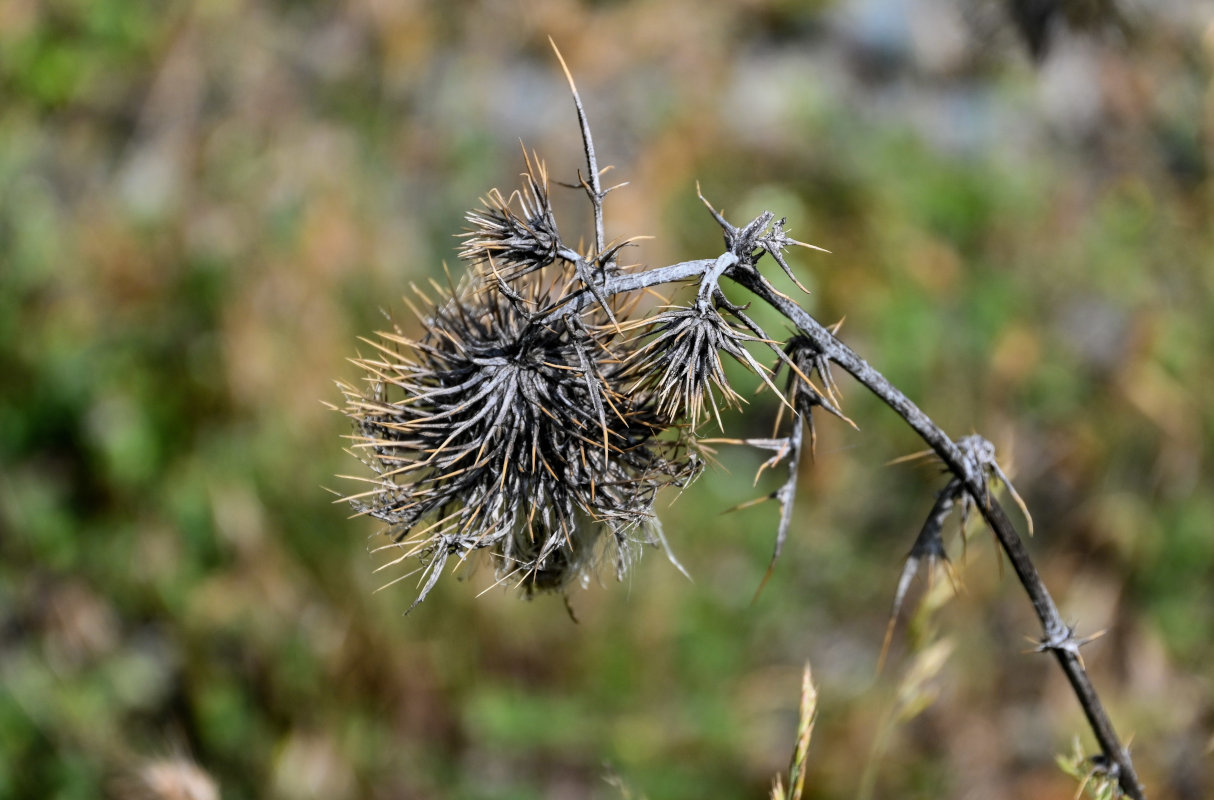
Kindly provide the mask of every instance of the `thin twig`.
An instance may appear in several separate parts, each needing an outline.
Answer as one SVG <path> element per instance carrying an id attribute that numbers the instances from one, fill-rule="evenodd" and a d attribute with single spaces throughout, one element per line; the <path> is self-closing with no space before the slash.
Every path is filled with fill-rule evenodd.
<path id="1" fill-rule="evenodd" d="M 688 281 L 702 277 L 716 263 L 718 259 L 699 259 L 642 271 L 610 275 L 597 288 L 605 298 L 618 294 L 649 289 L 657 286 Z M 591 290 L 587 287 L 583 287 L 570 295 L 559 308 L 548 314 L 542 321 L 549 324 L 565 316 L 576 314 L 596 300 Z"/>

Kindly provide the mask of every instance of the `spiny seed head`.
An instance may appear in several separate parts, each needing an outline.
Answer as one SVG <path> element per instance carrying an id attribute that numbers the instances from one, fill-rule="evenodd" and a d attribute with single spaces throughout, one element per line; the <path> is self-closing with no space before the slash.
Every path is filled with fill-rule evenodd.
<path id="1" fill-rule="evenodd" d="M 494 275 L 508 282 L 554 263 L 563 246 L 549 197 L 546 170 L 542 162 L 524 152 L 527 168 L 523 175 L 523 187 L 507 198 L 496 188 L 480 200 L 484 208 L 468 212 L 466 219 L 472 227 L 464 234 L 460 257 L 472 263 L 492 263 L 495 267 Z"/>
<path id="2" fill-rule="evenodd" d="M 756 338 L 735 330 L 715 306 L 707 302 L 695 302 L 689 307 L 673 307 L 663 311 L 644 325 L 646 342 L 633 353 L 628 366 L 634 387 L 646 389 L 654 395 L 658 412 L 667 420 L 687 419 L 694 427 L 712 415 L 720 422 L 718 399 L 731 407 L 739 407 L 743 399 L 731 386 L 725 373 L 720 354 L 724 352 L 750 369 L 752 361 L 743 344 Z"/>
<path id="3" fill-rule="evenodd" d="M 551 279 L 536 271 L 506 285 L 492 280 L 486 264 L 478 264 L 463 286 L 444 295 L 424 315 L 425 335 L 415 340 L 398 333 L 379 333 L 374 354 L 355 361 L 367 373 L 362 387 L 341 386 L 355 429 L 353 450 L 372 471 L 366 489 L 347 498 L 357 509 L 384 522 L 402 560 L 417 555 L 428 570 L 417 603 L 426 596 L 449 558 L 487 550 L 501 579 L 512 578 L 530 588 L 561 588 L 598 561 L 605 546 L 614 552 L 617 570 L 624 570 L 636 543 L 656 541 L 652 503 L 659 487 L 687 482 L 697 470 L 678 441 L 660 437 L 663 426 L 647 392 L 629 392 L 618 348 L 627 348 L 598 307 L 579 318 L 548 320 L 530 310 L 548 307 L 569 293 L 575 277 L 568 271 Z"/>

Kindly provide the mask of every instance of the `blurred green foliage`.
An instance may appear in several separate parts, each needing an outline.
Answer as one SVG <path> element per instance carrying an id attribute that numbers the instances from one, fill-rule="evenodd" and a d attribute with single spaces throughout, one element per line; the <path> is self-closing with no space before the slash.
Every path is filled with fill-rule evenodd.
<path id="1" fill-rule="evenodd" d="M 452 264 L 462 211 L 521 169 L 518 138 L 548 158 L 554 178 L 570 179 L 581 162 L 573 115 L 546 38 L 558 39 L 579 81 L 604 158 L 631 184 L 606 203 L 613 235 L 657 234 L 632 254 L 649 264 L 717 254 L 720 234 L 695 199 L 695 182 L 735 220 L 766 207 L 790 217 L 791 234 L 834 251 L 800 256 L 809 310 L 830 323 L 951 432 L 984 432 L 1013 464 L 1041 531 L 1031 546 L 1068 619 L 1109 633 L 1086 651 L 1089 666 L 1155 797 L 1208 797 L 1214 714 L 1214 504 L 1211 493 L 1214 256 L 1211 169 L 1214 27 L 1196 11 L 1146 15 L 1129 43 L 1064 37 L 1044 64 L 1031 65 L 1007 31 L 876 26 L 851 3 L 372 4 L 71 2 L 17 0 L 0 8 L 0 799 L 121 797 L 147 762 L 186 754 L 212 776 L 225 798 L 621 797 L 608 776 L 651 798 L 764 797 L 792 747 L 801 663 L 811 659 L 821 695 L 805 797 L 851 797 L 910 654 L 898 646 L 888 675 L 873 674 L 896 571 L 939 482 L 931 470 L 880 465 L 918 447 L 894 417 L 843 383 L 857 433 L 823 420 L 816 463 L 804 470 L 793 536 L 764 594 L 750 602 L 771 556 L 775 506 L 719 513 L 766 490 L 750 483 L 761 456 L 722 446 L 719 467 L 669 507 L 664 528 L 693 583 L 653 552 L 627 581 L 573 593 L 574 625 L 557 597 L 523 602 L 490 586 L 487 570 L 466 569 L 406 619 L 410 582 L 374 593 L 396 573 L 373 574 L 374 527 L 329 501 L 357 465 L 340 451 L 344 420 L 325 408 L 362 336 L 392 317 L 416 327 L 399 296 Z M 939 676 L 939 700 L 890 738 L 875 778 L 878 796 L 1071 796 L 1075 784 L 1052 764 L 1084 724 L 1046 661 L 1019 653 L 1036 624 L 978 535 L 962 570 L 967 592 L 939 613 L 959 650 Z M 765 394 L 730 421 L 729 435 L 767 435 L 774 406 Z M 562 209 L 587 224 L 572 192 Z"/>

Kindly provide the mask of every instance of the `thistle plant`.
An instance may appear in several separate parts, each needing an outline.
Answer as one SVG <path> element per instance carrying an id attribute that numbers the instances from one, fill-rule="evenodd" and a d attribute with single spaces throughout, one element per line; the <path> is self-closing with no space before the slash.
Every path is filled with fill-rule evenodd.
<path id="1" fill-rule="evenodd" d="M 661 536 L 652 504 L 660 487 L 687 484 L 700 465 L 683 437 L 661 435 L 670 426 L 651 393 L 629 391 L 628 341 L 616 332 L 603 305 L 574 316 L 545 319 L 544 314 L 580 285 L 570 268 L 548 276 L 536 269 L 508 282 L 494 271 L 489 248 L 461 285 L 438 295 L 424 314 L 426 334 L 415 341 L 394 330 L 368 342 L 375 352 L 356 361 L 370 379 L 364 387 L 341 386 L 356 430 L 354 449 L 373 472 L 369 488 L 348 498 L 358 510 L 387 523 L 393 545 L 403 548 L 393 564 L 420 556 L 426 575 L 415 605 L 425 597 L 452 556 L 461 560 L 481 550 L 490 553 L 501 579 L 515 578 L 528 589 L 560 589 L 584 574 L 609 550 L 619 575 L 625 572 L 638 543 L 652 543 Z"/>
<path id="2" fill-rule="evenodd" d="M 368 350 L 354 360 L 365 378 L 358 385 L 339 383 L 354 430 L 349 448 L 368 468 L 346 499 L 358 513 L 383 521 L 390 567 L 401 572 L 391 583 L 419 574 L 416 607 L 450 566 L 478 556 L 490 561 L 498 581 L 536 590 L 568 591 L 606 565 L 621 578 L 644 545 L 667 546 L 653 505 L 660 489 L 686 486 L 703 470 L 703 446 L 727 440 L 771 452 L 762 469 L 786 466 L 787 480 L 767 497 L 780 503 L 772 569 L 789 534 L 806 429 L 813 456 L 816 410 L 846 421 L 834 375 L 840 369 L 883 400 L 921 437 L 947 478 L 909 555 L 895 594 L 894 617 L 920 564 L 949 563 L 940 529 L 951 509 L 983 517 L 1027 593 L 1044 631 L 1035 649 L 1052 654 L 1070 682 L 1102 751 L 1092 762 L 1128 796 L 1141 799 L 1146 795 L 1086 673 L 1078 648 L 1087 641 L 1065 624 L 993 489 L 1003 486 L 1030 519 L 987 440 L 975 434 L 954 441 L 888 380 L 767 278 L 774 266 L 796 281 L 785 256 L 791 247 L 819 248 L 792 239 L 783 220 L 770 210 L 739 226 L 703 201 L 724 236 L 722 253 L 661 267 L 622 267 L 617 256 L 632 239 L 607 240 L 604 213 L 605 189 L 584 107 L 564 60 L 586 156 L 586 172 L 576 177 L 593 215 L 594 240 L 580 249 L 564 238 L 552 207 L 547 170 L 537 155 L 525 152 L 521 188 L 509 196 L 491 190 L 468 216 L 460 254 L 467 268 L 463 277 L 419 290 L 413 309 L 425 333 L 412 338 L 395 327 L 363 341 Z M 738 362 L 781 400 L 772 439 L 713 439 L 700 436 L 705 427 L 725 430 L 720 410 L 744 402 L 723 368 L 726 358 Z M 773 338 L 721 290 L 728 282 L 781 315 L 794 333 L 783 340 Z M 643 291 L 687 285 L 695 288 L 689 299 L 650 309 L 638 302 Z"/>

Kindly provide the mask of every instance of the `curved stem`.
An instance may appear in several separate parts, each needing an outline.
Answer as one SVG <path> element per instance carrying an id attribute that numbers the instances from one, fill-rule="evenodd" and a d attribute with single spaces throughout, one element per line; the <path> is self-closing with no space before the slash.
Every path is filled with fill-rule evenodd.
<path id="1" fill-rule="evenodd" d="M 1127 751 L 1121 743 L 1077 653 L 1082 642 L 1065 623 L 1018 533 L 998 502 L 988 493 L 985 476 L 971 468 L 957 446 L 938 425 L 880 373 L 794 302 L 776 290 L 749 262 L 730 265 L 725 274 L 785 317 L 825 355 L 893 409 L 924 440 L 965 487 L 994 533 L 1028 596 L 1044 632 L 1038 650 L 1052 652 L 1070 684 L 1103 753 L 1124 794 L 1134 800 L 1145 800 L 1146 794 Z M 699 259 L 633 273 L 611 275 L 595 287 L 605 296 L 704 277 L 720 264 L 722 259 Z M 584 288 L 570 296 L 565 304 L 547 317 L 551 320 L 578 312 L 594 300 L 590 289 Z"/>
<path id="2" fill-rule="evenodd" d="M 1071 685 L 1103 753 L 1115 770 L 1122 792 L 1136 800 L 1145 800 L 1145 791 L 1137 776 L 1128 753 L 1121 744 L 1078 654 L 1079 642 L 1064 622 L 1016 530 L 997 501 L 990 497 L 983 476 L 971 470 L 953 441 L 923 412 L 880 373 L 834 336 L 802 308 L 778 292 L 752 267 L 737 267 L 731 275 L 736 281 L 782 314 L 817 345 L 827 357 L 841 367 L 898 413 L 937 454 L 954 475 L 963 481 L 971 497 L 1000 542 L 1031 602 L 1044 631 L 1040 649 L 1052 652 Z"/>

